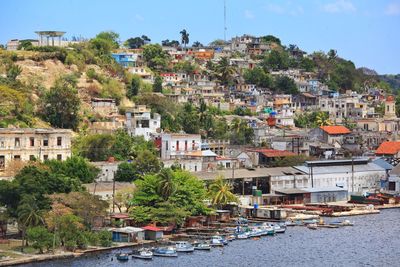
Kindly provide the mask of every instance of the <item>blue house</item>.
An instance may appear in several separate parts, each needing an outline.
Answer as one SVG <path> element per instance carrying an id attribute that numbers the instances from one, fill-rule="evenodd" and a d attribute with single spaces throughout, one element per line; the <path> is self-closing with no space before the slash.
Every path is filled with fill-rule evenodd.
<path id="1" fill-rule="evenodd" d="M 126 68 L 131 67 L 135 67 L 138 56 L 137 54 L 131 53 L 112 53 L 112 57 L 116 60 L 117 63 Z"/>

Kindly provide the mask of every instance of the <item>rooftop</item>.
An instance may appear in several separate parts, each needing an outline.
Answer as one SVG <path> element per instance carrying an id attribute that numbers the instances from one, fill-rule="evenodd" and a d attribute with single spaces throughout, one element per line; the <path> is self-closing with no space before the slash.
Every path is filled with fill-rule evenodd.
<path id="1" fill-rule="evenodd" d="M 277 167 L 273 168 L 256 168 L 252 170 L 246 169 L 224 170 L 213 172 L 200 172 L 192 173 L 202 180 L 211 180 L 216 179 L 216 177 L 220 175 L 226 179 L 230 179 L 253 178 L 258 178 L 272 176 L 282 176 L 293 175 L 293 174 L 297 175 L 301 175 L 305 174 L 305 173 L 292 167 Z"/>
<path id="2" fill-rule="evenodd" d="M 375 154 L 380 155 L 392 155 L 397 154 L 400 150 L 400 141 L 386 141 L 382 143 L 381 144 L 376 151 Z"/>
<path id="3" fill-rule="evenodd" d="M 334 135 L 337 134 L 348 134 L 352 132 L 347 128 L 344 126 L 320 126 L 320 130 L 321 129 L 327 133 L 330 134 Z"/>
<path id="4" fill-rule="evenodd" d="M 262 154 L 266 157 L 268 158 L 281 157 L 292 156 L 296 155 L 296 154 L 290 151 L 283 150 L 267 149 L 250 149 L 247 151 L 253 152 L 257 152 Z"/>
<path id="5" fill-rule="evenodd" d="M 46 128 L 0 128 L 0 134 L 42 134 L 61 133 L 72 133 L 72 131 L 68 129 L 64 129 Z"/>

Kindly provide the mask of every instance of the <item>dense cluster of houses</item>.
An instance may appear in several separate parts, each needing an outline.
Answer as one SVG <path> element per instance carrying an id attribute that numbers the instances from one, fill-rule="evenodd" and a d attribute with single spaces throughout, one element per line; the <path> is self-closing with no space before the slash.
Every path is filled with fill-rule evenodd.
<path id="1" fill-rule="evenodd" d="M 289 202 L 328 202 L 348 199 L 349 194 L 362 194 L 369 191 L 381 190 L 400 192 L 400 172 L 397 165 L 400 148 L 398 134 L 400 127 L 400 119 L 396 117 L 395 99 L 378 88 L 359 93 L 348 91 L 342 94 L 332 91 L 317 79 L 317 74 L 297 69 L 275 71 L 270 74 L 285 76 L 293 79 L 300 93 L 296 95 L 273 94 L 266 88 L 260 88 L 253 84 L 246 84 L 242 77 L 237 77 L 235 85 L 225 88 L 215 81 L 205 67 L 207 61 L 218 62 L 222 57 L 242 54 L 238 58 L 230 57 L 229 64 L 236 66 L 241 74 L 246 69 L 253 69 L 259 62 L 257 56 L 272 49 L 271 45 L 265 44 L 257 37 L 246 35 L 235 38 L 223 45 L 185 48 L 173 47 L 162 47 L 173 58 L 172 63 L 188 60 L 199 65 L 202 71 L 162 73 L 163 86 L 169 88 L 168 93 L 159 95 L 180 103 L 191 102 L 197 105 L 201 99 L 223 111 L 233 111 L 238 107 L 247 108 L 252 111 L 253 116 L 241 116 L 254 131 L 253 146 L 233 146 L 226 140 L 204 140 L 197 134 L 162 132 L 161 127 L 161 116 L 143 105 L 133 106 L 121 115 L 114 99 L 93 98 L 91 102 L 92 110 L 105 120 L 93 122 L 89 130 L 93 133 L 111 133 L 122 128 L 132 136 L 142 136 L 147 140 L 153 140 L 159 150 L 160 159 L 166 167 L 177 165 L 205 180 L 212 179 L 220 175 L 232 181 L 235 193 L 242 196 L 242 202 L 263 204 Z M 32 129 L 0 129 L 0 175 L 12 161 L 21 160 L 55 158 L 62 160 L 71 154 L 71 133 L 67 131 Z M 146 66 L 141 49 L 129 50 L 125 49 L 113 54 L 114 59 L 129 71 L 140 76 L 147 82 L 153 82 L 155 76 Z M 295 126 L 295 117 L 309 111 L 321 111 L 328 114 L 329 122 L 323 126 L 299 128 Z M 299 155 L 314 159 L 295 166 L 273 168 L 274 162 Z M 119 162 L 96 163 L 102 170 L 98 181 L 110 181 L 114 178 L 108 174 L 115 171 Z M 302 57 L 306 54 L 300 50 L 291 53 L 293 57 Z M 384 105 L 384 114 L 376 113 L 377 105 Z M 255 191 L 261 192 L 255 196 Z"/>

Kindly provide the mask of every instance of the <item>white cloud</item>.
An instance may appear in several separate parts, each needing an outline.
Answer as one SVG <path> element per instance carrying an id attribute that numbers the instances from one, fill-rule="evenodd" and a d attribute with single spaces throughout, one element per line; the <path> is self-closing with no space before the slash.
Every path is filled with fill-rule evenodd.
<path id="1" fill-rule="evenodd" d="M 356 10 L 356 8 L 351 1 L 345 0 L 338 0 L 338 1 L 326 4 L 322 7 L 325 12 L 332 13 L 336 13 L 355 12 Z"/>
<path id="2" fill-rule="evenodd" d="M 271 3 L 267 5 L 266 8 L 269 11 L 277 14 L 281 14 L 285 13 L 285 11 L 284 7 L 281 6 L 277 4 L 271 4 Z"/>
<path id="3" fill-rule="evenodd" d="M 299 15 L 304 13 L 302 6 L 295 5 L 290 1 L 285 2 L 287 3 L 280 4 L 270 3 L 265 6 L 265 9 L 270 12 L 281 15 L 286 14 L 292 15 L 294 16 Z"/>
<path id="4" fill-rule="evenodd" d="M 248 19 L 254 19 L 255 17 L 256 16 L 252 13 L 253 12 L 249 10 L 245 10 L 244 13 L 245 18 Z"/>
<path id="5" fill-rule="evenodd" d="M 144 19 L 144 17 L 139 14 L 136 14 L 135 17 L 136 20 L 139 21 L 143 21 Z"/>
<path id="6" fill-rule="evenodd" d="M 391 3 L 386 7 L 385 12 L 385 14 L 390 15 L 400 15 L 400 3 Z"/>

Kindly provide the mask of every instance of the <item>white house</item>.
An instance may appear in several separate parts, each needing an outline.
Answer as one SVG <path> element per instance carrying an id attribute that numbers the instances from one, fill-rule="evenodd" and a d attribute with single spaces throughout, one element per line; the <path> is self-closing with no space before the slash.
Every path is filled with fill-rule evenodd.
<path id="1" fill-rule="evenodd" d="M 164 160 L 173 159 L 177 159 L 185 157 L 188 152 L 201 151 L 201 136 L 198 134 L 173 133 L 172 133 L 161 133 L 161 159 Z"/>
<path id="2" fill-rule="evenodd" d="M 151 110 L 144 105 L 140 105 L 135 108 L 126 111 L 126 127 L 127 131 L 130 136 L 143 136 L 147 141 L 160 130 L 161 124 L 161 116 L 157 113 L 151 114 Z"/>

